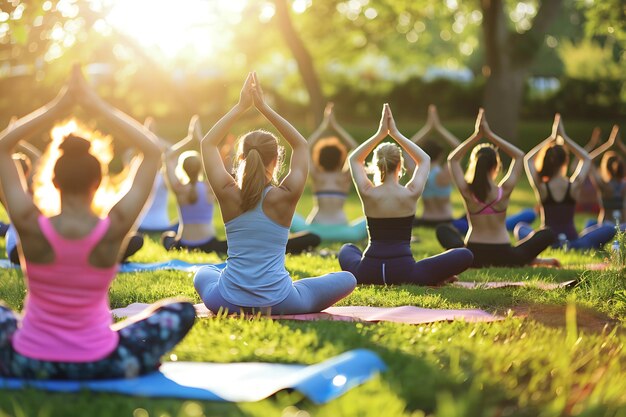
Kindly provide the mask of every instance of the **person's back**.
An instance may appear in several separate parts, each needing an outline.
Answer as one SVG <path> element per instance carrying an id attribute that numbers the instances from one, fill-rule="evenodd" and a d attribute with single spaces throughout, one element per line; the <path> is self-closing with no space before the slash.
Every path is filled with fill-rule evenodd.
<path id="1" fill-rule="evenodd" d="M 185 191 L 177 195 L 180 213 L 180 221 L 182 225 L 182 239 L 186 241 L 205 241 L 214 237 L 215 233 L 213 222 L 214 203 L 212 194 L 209 185 L 203 181 L 200 181 L 184 185 Z M 193 194 L 193 200 L 190 198 Z"/>
<path id="2" fill-rule="evenodd" d="M 572 185 L 568 178 L 560 175 L 552 178 L 538 186 L 543 196 L 541 201 L 540 210 L 542 226 L 551 228 L 558 236 L 562 234 L 569 240 L 574 240 L 579 237 L 574 224 L 574 218 L 577 200 L 573 195 Z"/>
<path id="3" fill-rule="evenodd" d="M 467 210 L 469 221 L 469 228 L 465 238 L 465 242 L 486 243 L 510 243 L 510 238 L 506 226 L 506 212 L 510 195 L 504 196 L 503 189 L 492 182 L 489 193 L 483 202 L 475 196 L 471 195 L 469 199 L 464 200 Z"/>
<path id="4" fill-rule="evenodd" d="M 312 183 L 312 189 L 315 201 L 314 207 L 308 217 L 306 222 L 319 224 L 336 225 L 347 224 L 348 220 L 344 208 L 345 202 L 348 196 L 352 184 L 349 172 L 339 171 L 317 171 L 315 174 L 311 173 Z"/>
<path id="5" fill-rule="evenodd" d="M 54 261 L 42 264 L 26 260 L 24 266 L 28 293 L 24 304 L 26 313 L 21 326 L 14 335 L 13 342 L 15 349 L 23 355 L 43 360 L 58 361 L 90 361 L 98 359 L 109 353 L 118 342 L 118 334 L 111 330 L 112 318 L 110 314 L 108 300 L 108 289 L 118 269 L 118 264 L 103 268 L 91 266 L 89 259 L 94 249 L 108 231 L 110 222 L 108 218 L 98 220 L 93 229 L 83 236 L 69 238 L 55 229 L 55 223 L 67 233 L 67 216 L 62 215 L 49 219 L 42 215 L 39 219 L 39 226 L 44 238 L 50 247 L 50 252 Z"/>
<path id="6" fill-rule="evenodd" d="M 473 267 L 494 266 L 519 266 L 538 263 L 557 264 L 555 260 L 541 260 L 536 256 L 554 241 L 554 235 L 548 230 L 539 231 L 526 241 L 516 246 L 511 245 L 506 224 L 506 212 L 510 197 L 523 170 L 523 152 L 491 131 L 484 117 L 482 108 L 477 117 L 474 133 L 448 155 L 449 168 L 453 179 L 463 198 L 469 221 L 469 228 L 464 238 L 453 226 L 441 225 L 436 229 L 437 237 L 444 248 L 466 247 L 471 250 L 474 256 Z M 501 169 L 498 148 L 511 157 L 511 162 L 506 175 L 496 184 L 496 179 Z M 461 166 L 461 161 L 472 148 L 466 171 Z M 478 144 L 484 137 L 489 143 Z"/>
<path id="7" fill-rule="evenodd" d="M 117 330 L 111 330 L 112 319 L 108 303 L 108 290 L 130 235 L 150 193 L 160 161 L 161 152 L 151 136 L 145 134 L 138 123 L 101 100 L 86 84 L 79 69 L 75 68 L 70 83 L 53 102 L 18 121 L 12 129 L 0 133 L 0 180 L 7 210 L 20 237 L 19 250 L 28 290 L 24 306 L 22 325 L 18 328 L 16 314 L 0 304 L 0 356 L 2 360 L 0 374 L 13 377 L 79 379 L 131 377 L 157 369 L 160 356 L 181 340 L 193 324 L 195 313 L 191 303 L 165 302 L 143 318 L 117 325 Z M 130 188 L 110 209 L 107 217 L 101 219 L 94 210 L 94 198 L 103 178 L 101 161 L 90 151 L 90 140 L 71 134 L 52 146 L 45 158 L 52 166 L 52 177 L 42 179 L 53 184 L 60 196 L 60 213 L 49 218 L 44 215 L 30 193 L 22 186 L 24 179 L 10 159 L 13 149 L 18 141 L 59 118 L 76 104 L 80 104 L 117 128 L 144 155 L 133 175 Z M 179 322 L 165 333 L 161 332 L 161 314 L 178 316 Z M 140 343 L 132 336 L 140 331 L 146 335 Z M 45 199 L 36 202 L 47 209 L 50 202 Z M 150 346 L 150 355 L 145 355 L 146 345 Z"/>
<path id="8" fill-rule="evenodd" d="M 226 228 L 229 258 L 224 270 L 208 267 L 199 270 L 194 279 L 194 286 L 207 308 L 215 312 L 226 309 L 232 312 L 240 312 L 250 308 L 270 308 L 274 314 L 294 314 L 320 311 L 351 293 L 357 283 L 350 273 L 338 273 L 292 282 L 284 266 L 285 253 L 291 221 L 298 201 L 303 192 L 308 170 L 307 144 L 299 132 L 265 103 L 254 73 L 248 75 L 241 93 L 239 103 L 217 122 L 201 142 L 206 174 L 218 200 Z M 219 145 L 236 119 L 253 105 L 273 124 L 292 148 L 289 173 L 279 183 L 276 178 L 280 153 L 277 138 L 271 133 L 259 130 L 250 132 L 242 137 L 238 148 L 236 178 L 232 177 L 226 169 L 219 152 Z"/>
<path id="9" fill-rule="evenodd" d="M 416 262 L 413 258 L 410 246 L 411 232 L 417 201 L 421 194 L 428 176 L 430 164 L 430 158 L 421 148 L 402 135 L 395 126 L 389 106 L 385 103 L 379 129 L 377 133 L 353 151 L 349 158 L 352 177 L 360 197 L 368 225 L 369 243 L 364 252 L 354 245 L 347 244 L 342 247 L 338 255 L 339 262 L 343 270 L 352 272 L 360 283 L 375 284 L 399 284 L 408 283 L 420 285 L 438 285 L 454 279 L 471 264 L 472 255 L 467 249 L 455 249 L 439 255 Z M 411 157 L 416 166 L 412 177 L 404 187 L 398 182 L 404 168 L 401 148 Z M 365 161 L 371 151 L 375 152 L 373 163 L 375 167 L 373 183 L 367 176 Z M 399 145 L 386 143 L 379 144 L 389 134 Z"/>
<path id="10" fill-rule="evenodd" d="M 611 239 L 616 231 L 610 226 L 599 226 L 587 228 L 579 234 L 575 227 L 574 220 L 576 204 L 580 197 L 584 182 L 590 172 L 592 163 L 590 155 L 581 147 L 566 135 L 559 115 L 556 114 L 551 135 L 532 149 L 525 157 L 525 163 L 527 175 L 537 198 L 541 205 L 542 226 L 552 229 L 555 234 L 554 246 L 570 249 L 583 249 L 600 248 Z M 518 239 L 524 239 L 532 230 L 531 226 L 521 224 L 516 228 L 515 234 Z M 567 171 L 570 150 L 579 162 L 573 174 L 568 175 Z"/>
<path id="11" fill-rule="evenodd" d="M 162 234 L 161 238 L 163 246 L 168 250 L 174 249 L 195 250 L 206 252 L 226 253 L 227 247 L 226 242 L 216 238 L 213 220 L 214 208 L 214 196 L 211 188 L 207 181 L 202 177 L 202 163 L 199 153 L 195 151 L 187 151 L 181 154 L 182 149 L 195 140 L 201 140 L 198 116 L 193 116 L 190 122 L 188 136 L 169 148 L 165 154 L 165 170 L 168 182 L 176 198 L 179 214 L 179 225 L 177 231 L 169 231 Z M 179 178 L 179 171 L 184 173 L 187 179 Z"/>
<path id="12" fill-rule="evenodd" d="M 164 232 L 172 227 L 169 217 L 168 210 L 168 198 L 169 190 L 161 172 L 159 172 L 156 177 L 154 185 L 152 202 L 143 217 L 140 224 L 140 231 L 145 232 Z"/>
<path id="13" fill-rule="evenodd" d="M 291 290 L 291 279 L 285 268 L 285 249 L 289 234 L 289 228 L 276 223 L 265 214 L 263 207 L 265 197 L 272 187 L 265 187 L 263 195 L 256 207 L 239 215 L 225 224 L 226 233 L 228 244 L 228 261 L 220 281 L 220 292 L 227 301 L 245 307 L 271 306 L 283 301 Z"/>
<path id="14" fill-rule="evenodd" d="M 357 146 L 356 142 L 337 122 L 334 115 L 334 105 L 330 102 L 326 107 L 322 123 L 308 139 L 310 158 L 310 174 L 314 204 L 306 219 L 297 213 L 294 214 L 291 230 L 295 232 L 307 231 L 318 235 L 323 241 L 332 242 L 358 241 L 364 239 L 367 235 L 365 219 L 361 218 L 349 222 L 344 206 L 350 192 L 352 183 L 346 160 L 348 152 Z M 328 130 L 334 131 L 330 136 Z"/>
<path id="15" fill-rule="evenodd" d="M 434 164 L 431 168 L 422 196 L 423 211 L 421 217 L 422 220 L 431 221 L 450 221 L 453 217 L 452 207 L 450 199 L 451 191 L 450 177 L 446 170 L 442 168 L 439 164 Z"/>

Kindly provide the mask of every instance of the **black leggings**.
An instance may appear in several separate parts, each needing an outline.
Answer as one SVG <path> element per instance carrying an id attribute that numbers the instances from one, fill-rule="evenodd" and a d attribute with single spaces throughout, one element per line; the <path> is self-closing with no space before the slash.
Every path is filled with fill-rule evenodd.
<path id="1" fill-rule="evenodd" d="M 89 379 L 130 378 L 154 371 L 160 364 L 160 358 L 182 340 L 194 324 L 196 312 L 191 303 L 166 300 L 153 305 L 153 310 L 140 320 L 135 320 L 131 317 L 127 322 L 120 323 L 117 330 L 119 337 L 118 346 L 105 358 L 91 362 L 61 362 L 38 360 L 21 355 L 12 348 L 11 340 L 18 326 L 18 320 L 15 313 L 5 306 L 0 305 L 0 375 L 19 378 L 88 380 Z"/>
<path id="2" fill-rule="evenodd" d="M 465 245 L 463 239 L 458 230 L 451 226 L 443 225 L 436 228 L 436 234 L 439 241 L 442 246 L 447 249 L 460 247 L 464 246 L 473 252 L 474 258 L 472 267 L 477 268 L 489 266 L 500 266 L 504 267 L 513 266 L 522 266 L 530 264 L 542 251 L 551 246 L 555 239 L 554 233 L 549 229 L 541 229 L 530 235 L 513 247 L 510 243 L 499 244 L 479 243 L 469 242 Z"/>
<path id="3" fill-rule="evenodd" d="M 462 272 L 472 265 L 472 254 L 469 250 L 462 248 L 449 250 L 443 253 L 416 262 L 411 254 L 409 242 L 403 241 L 376 241 L 369 244 L 364 256 L 359 248 L 351 244 L 347 244 L 342 247 L 338 255 L 338 259 L 342 270 L 351 272 L 360 284 L 380 284 L 393 285 L 401 284 L 436 285 Z"/>
<path id="4" fill-rule="evenodd" d="M 219 254 L 226 254 L 228 249 L 227 241 L 222 241 L 214 238 L 204 243 L 197 245 L 192 245 L 186 244 L 180 240 L 176 240 L 177 232 L 167 232 L 162 235 L 162 244 L 167 250 L 176 249 L 185 249 L 191 251 L 196 250 L 201 251 L 206 253 L 215 252 Z M 308 232 L 300 232 L 298 233 L 291 233 L 286 247 L 286 253 L 293 254 L 297 254 L 314 248 L 320 244 L 321 240 L 318 235 Z"/>
<path id="5" fill-rule="evenodd" d="M 216 238 L 212 238 L 204 243 L 196 244 L 188 244 L 179 239 L 177 241 L 177 232 L 173 231 L 168 231 L 162 234 L 161 239 L 163 246 L 168 250 L 178 249 L 179 250 L 183 249 L 189 251 L 199 251 L 207 253 L 215 252 L 219 254 L 227 254 L 227 241 L 222 241 Z"/>

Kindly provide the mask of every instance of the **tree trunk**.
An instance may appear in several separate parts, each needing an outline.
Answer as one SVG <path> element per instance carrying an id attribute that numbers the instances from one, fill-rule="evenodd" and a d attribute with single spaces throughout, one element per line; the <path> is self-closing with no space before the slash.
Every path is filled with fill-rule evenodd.
<path id="1" fill-rule="evenodd" d="M 507 23 L 508 18 L 504 8 L 504 0 L 481 0 L 481 5 L 483 12 L 483 22 L 482 26 L 485 43 L 486 61 L 485 74 L 487 78 L 483 102 L 487 119 L 494 131 L 508 140 L 515 141 L 517 137 L 517 128 L 523 97 L 524 87 L 530 66 L 542 45 L 544 37 L 551 23 L 557 16 L 561 6 L 562 0 L 543 0 L 535 17 L 532 28 L 521 35 L 509 29 Z"/>
<path id="2" fill-rule="evenodd" d="M 325 104 L 325 100 L 317 74 L 310 54 L 299 35 L 294 28 L 289 12 L 289 7 L 286 0 L 273 0 L 276 7 L 276 17 L 278 26 L 283 38 L 287 44 L 295 59 L 304 84 L 309 96 L 309 109 L 316 126 L 320 124 L 322 120 Z"/>
<path id="3" fill-rule="evenodd" d="M 528 71 L 524 68 L 512 68 L 508 66 L 503 66 L 500 70 L 492 72 L 489 77 L 485 89 L 483 103 L 485 109 L 487 121 L 494 132 L 509 141 L 515 141 L 517 137 L 517 131 L 520 112 L 523 98 L 524 86 L 527 76 Z"/>

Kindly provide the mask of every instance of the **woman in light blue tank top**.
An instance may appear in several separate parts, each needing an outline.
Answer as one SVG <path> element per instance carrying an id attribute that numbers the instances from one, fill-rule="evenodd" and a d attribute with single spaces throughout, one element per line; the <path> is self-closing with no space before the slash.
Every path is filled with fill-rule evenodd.
<path id="1" fill-rule="evenodd" d="M 206 175 L 219 202 L 226 229 L 228 245 L 228 260 L 224 270 L 206 266 L 196 273 L 193 284 L 207 308 L 214 312 L 225 309 L 232 313 L 258 309 L 275 314 L 293 314 L 319 312 L 350 294 L 356 286 L 356 280 L 350 272 L 331 273 L 320 277 L 303 279 L 293 282 L 285 268 L 285 249 L 289 235 L 289 228 L 298 200 L 303 192 L 308 170 L 308 151 L 307 142 L 296 129 L 265 103 L 262 91 L 256 79 L 256 74 L 251 73 L 246 80 L 238 103 L 216 123 L 202 141 L 202 152 Z M 275 178 L 282 154 L 277 138 L 267 131 L 251 131 L 240 139 L 238 148 L 236 178 L 232 177 L 225 168 L 218 147 L 236 120 L 253 104 L 278 131 L 292 148 L 290 171 L 279 183 Z"/>

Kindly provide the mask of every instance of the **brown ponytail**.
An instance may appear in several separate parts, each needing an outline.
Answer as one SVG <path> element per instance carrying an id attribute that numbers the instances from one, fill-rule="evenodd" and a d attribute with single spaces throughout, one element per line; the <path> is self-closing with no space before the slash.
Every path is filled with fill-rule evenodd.
<path id="1" fill-rule="evenodd" d="M 190 152 L 186 152 L 181 155 L 182 163 L 182 168 L 186 174 L 189 179 L 189 183 L 191 186 L 188 196 L 190 204 L 195 204 L 198 200 L 198 196 L 196 188 L 197 183 L 202 169 L 202 165 L 201 160 L 198 155 L 194 150 Z"/>
<path id="2" fill-rule="evenodd" d="M 539 177 L 543 179 L 543 181 L 548 181 L 553 177 L 568 164 L 568 154 L 563 146 L 552 142 L 541 149 L 538 154 L 535 162 L 535 166 Z"/>
<path id="3" fill-rule="evenodd" d="M 276 161 L 276 167 L 280 166 L 278 140 L 274 135 L 267 131 L 257 130 L 248 133 L 241 138 L 238 153 L 238 165 L 236 175 L 237 182 L 241 190 L 241 209 L 245 212 L 250 210 L 255 207 L 261 199 L 263 191 L 269 180 L 273 180 L 274 174 L 271 170 L 273 161 Z"/>
<path id="4" fill-rule="evenodd" d="M 601 174 L 604 180 L 608 182 L 612 180 L 621 181 L 625 178 L 625 168 L 623 159 L 619 155 L 612 151 L 609 151 L 604 154 L 600 165 L 601 169 Z"/>
<path id="5" fill-rule="evenodd" d="M 494 169 L 499 171 L 500 167 L 500 159 L 496 148 L 489 144 L 484 143 L 476 146 L 471 153 L 468 168 L 466 172 L 465 179 L 472 194 L 480 201 L 485 201 L 491 189 L 489 178 Z"/>

